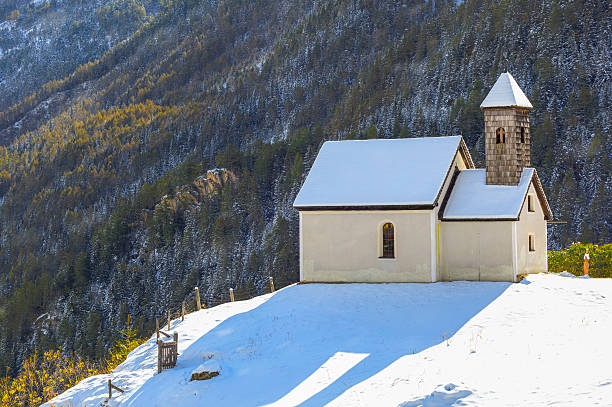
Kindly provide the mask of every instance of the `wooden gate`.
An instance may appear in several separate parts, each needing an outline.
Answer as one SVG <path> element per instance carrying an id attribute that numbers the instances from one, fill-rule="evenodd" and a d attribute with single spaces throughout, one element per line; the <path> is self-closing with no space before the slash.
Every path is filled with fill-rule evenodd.
<path id="1" fill-rule="evenodd" d="M 161 340 L 157 340 L 158 348 L 158 373 L 161 373 L 165 369 L 170 369 L 175 367 L 176 365 L 178 353 L 177 349 L 178 339 L 178 334 L 175 332 L 173 336 L 174 341 L 164 342 Z"/>

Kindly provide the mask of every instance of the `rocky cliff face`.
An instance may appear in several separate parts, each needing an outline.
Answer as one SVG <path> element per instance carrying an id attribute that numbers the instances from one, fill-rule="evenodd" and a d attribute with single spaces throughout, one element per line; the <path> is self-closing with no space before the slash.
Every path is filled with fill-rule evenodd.
<path id="1" fill-rule="evenodd" d="M 205 175 L 198 176 L 191 184 L 178 187 L 176 191 L 173 195 L 164 195 L 159 203 L 154 207 L 153 213 L 168 209 L 175 214 L 179 212 L 183 213 L 199 205 L 206 199 L 221 192 L 222 188 L 230 182 L 235 182 L 237 178 L 234 173 L 226 169 L 213 169 L 207 171 Z M 151 211 L 146 211 L 142 214 L 147 214 Z"/>

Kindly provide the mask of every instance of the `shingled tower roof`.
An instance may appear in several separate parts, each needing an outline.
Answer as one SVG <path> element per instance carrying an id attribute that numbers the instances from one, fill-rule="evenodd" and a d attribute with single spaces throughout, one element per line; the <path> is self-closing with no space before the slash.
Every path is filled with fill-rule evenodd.
<path id="1" fill-rule="evenodd" d="M 501 74 L 492 88 L 480 106 L 481 109 L 490 108 L 513 107 L 534 108 L 515 80 L 510 73 L 506 72 Z"/>

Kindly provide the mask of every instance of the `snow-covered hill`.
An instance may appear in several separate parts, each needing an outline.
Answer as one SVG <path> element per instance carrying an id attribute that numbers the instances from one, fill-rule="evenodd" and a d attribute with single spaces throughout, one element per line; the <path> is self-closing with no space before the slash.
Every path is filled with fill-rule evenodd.
<path id="1" fill-rule="evenodd" d="M 458 282 L 427 284 L 357 284 L 335 285 L 313 284 L 291 286 L 272 294 L 245 301 L 230 303 L 187 315 L 185 321 L 174 320 L 171 328 L 179 334 L 179 356 L 176 368 L 156 374 L 157 352 L 154 337 L 138 348 L 112 374 L 91 377 L 50 402 L 46 406 L 101 406 L 107 395 L 107 379 L 127 391 L 123 394 L 115 394 L 108 405 L 152 406 L 318 406 L 327 404 L 341 406 L 439 406 L 462 405 L 504 406 L 551 405 L 610 405 L 612 401 L 612 353 L 609 348 L 612 335 L 612 280 L 572 278 L 559 275 L 533 275 L 519 283 Z M 220 375 L 206 381 L 190 381 L 191 373 L 203 364 L 220 369 Z"/>
<path id="2" fill-rule="evenodd" d="M 574 242 L 609 243 L 612 232 L 612 154 L 610 101 L 612 93 L 612 8 L 602 0 L 465 0 L 457 8 L 455 0 L 365 1 L 276 0 L 258 1 L 178 0 L 1 0 L 0 5 L 0 291 L 0 371 L 19 372 L 25 359 L 37 349 L 63 349 L 90 360 L 101 360 L 130 313 L 137 328 L 153 329 L 155 315 L 178 307 L 198 285 L 206 302 L 226 299 L 230 287 L 264 293 L 269 276 L 282 283 L 298 281 L 299 214 L 291 205 L 324 140 L 463 135 L 478 167 L 485 166 L 482 101 L 506 65 L 535 108 L 530 113 L 531 162 L 542 181 L 557 222 L 548 228 L 549 249 L 562 249 Z M 239 179 L 219 195 L 185 210 L 167 211 L 158 203 L 213 167 L 228 167 Z"/>

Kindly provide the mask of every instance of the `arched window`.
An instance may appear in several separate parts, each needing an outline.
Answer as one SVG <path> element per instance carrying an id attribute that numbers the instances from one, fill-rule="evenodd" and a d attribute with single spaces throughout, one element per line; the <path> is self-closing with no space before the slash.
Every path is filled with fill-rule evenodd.
<path id="1" fill-rule="evenodd" d="M 526 128 L 522 127 L 520 129 L 520 137 L 521 143 L 525 143 L 526 135 L 525 129 Z"/>
<path id="2" fill-rule="evenodd" d="M 394 227 L 392 223 L 384 223 L 382 230 L 382 258 L 394 258 Z"/>
<path id="3" fill-rule="evenodd" d="M 501 144 L 505 143 L 505 132 L 504 128 L 500 128 L 502 127 L 496 129 L 496 144 Z"/>

